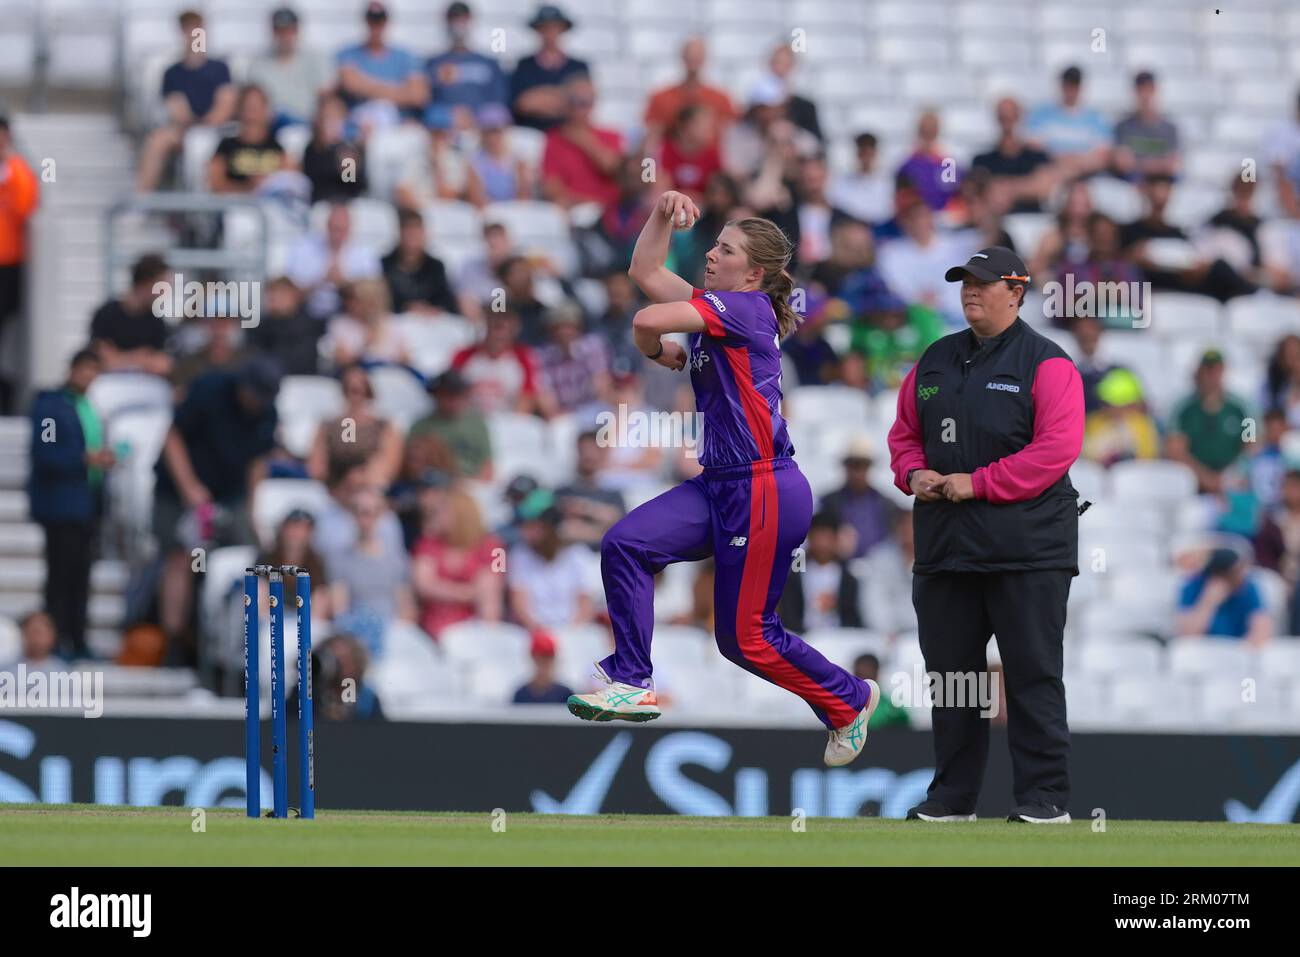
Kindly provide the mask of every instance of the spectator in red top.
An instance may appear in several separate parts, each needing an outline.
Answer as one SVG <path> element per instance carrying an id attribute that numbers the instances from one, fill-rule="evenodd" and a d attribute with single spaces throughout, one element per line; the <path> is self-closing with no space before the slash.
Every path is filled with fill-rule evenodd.
<path id="1" fill-rule="evenodd" d="M 714 133 L 714 119 L 709 107 L 697 104 L 683 107 L 675 118 L 660 153 L 660 168 L 669 179 L 671 187 L 687 195 L 698 204 L 703 204 L 705 188 L 711 176 L 722 169 L 721 155 Z"/>
<path id="2" fill-rule="evenodd" d="M 644 118 L 647 152 L 652 152 L 671 126 L 678 121 L 683 109 L 694 106 L 707 108 L 709 122 L 709 145 L 718 147 L 723 130 L 740 116 L 728 93 L 720 88 L 708 85 L 702 78 L 707 54 L 706 41 L 701 37 L 690 37 L 683 44 L 680 55 L 686 75 L 679 84 L 656 91 L 649 99 Z"/>
<path id="3" fill-rule="evenodd" d="M 435 640 L 446 626 L 470 619 L 501 621 L 504 604 L 504 577 L 499 563 L 503 560 L 503 543 L 487 530 L 474 498 L 465 492 L 454 488 L 429 499 L 428 507 L 423 510 L 421 535 L 412 547 L 412 576 L 419 607 L 419 624 Z"/>
<path id="4" fill-rule="evenodd" d="M 472 402 L 484 414 L 507 410 L 531 415 L 539 409 L 538 371 L 535 356 L 530 348 L 518 342 L 520 323 L 518 316 L 510 312 L 488 312 L 486 335 L 481 342 L 458 352 L 453 358 L 451 368 L 459 372 L 470 385 Z"/>
<path id="5" fill-rule="evenodd" d="M 565 82 L 568 112 L 565 122 L 547 131 L 542 163 L 543 193 L 546 199 L 568 208 L 582 202 L 595 201 L 604 206 L 618 197 L 617 173 L 623 157 L 624 147 L 621 136 L 616 131 L 595 127 L 591 120 L 596 97 L 594 87 L 586 74 L 577 74 Z"/>
<path id="6" fill-rule="evenodd" d="M 26 257 L 26 222 L 38 206 L 39 186 L 37 178 L 24 159 L 14 151 L 8 119 L 0 116 L 0 337 L 9 318 L 20 309 L 24 265 Z M 11 389 L 8 380 L 0 380 L 0 411 L 11 412 Z"/>

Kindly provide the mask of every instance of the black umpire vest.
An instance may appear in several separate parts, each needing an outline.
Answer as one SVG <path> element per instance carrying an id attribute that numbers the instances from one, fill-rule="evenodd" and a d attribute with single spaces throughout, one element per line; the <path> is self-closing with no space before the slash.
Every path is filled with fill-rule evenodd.
<path id="1" fill-rule="evenodd" d="M 1068 356 L 1056 343 L 1037 333 L 1018 317 L 1003 333 L 981 345 L 970 329 L 947 336 L 929 346 L 915 369 L 916 405 L 928 467 L 942 474 L 973 471 L 1023 449 L 1033 438 L 1034 413 L 1032 392 L 1037 366 L 1046 359 Z M 1077 494 L 1066 474 L 1036 497 L 1019 503 L 997 504 L 975 498 L 961 503 L 914 501 L 915 573 L 1068 569 L 1077 575 Z"/>

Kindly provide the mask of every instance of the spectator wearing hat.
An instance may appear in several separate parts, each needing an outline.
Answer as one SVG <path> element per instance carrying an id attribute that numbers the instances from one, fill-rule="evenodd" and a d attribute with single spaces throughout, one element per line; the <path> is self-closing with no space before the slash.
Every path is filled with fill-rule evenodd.
<path id="1" fill-rule="evenodd" d="M 147 135 L 142 148 L 137 170 L 137 191 L 150 193 L 157 188 L 169 159 L 181 149 L 185 132 L 193 126 L 205 126 L 216 130 L 233 117 L 235 106 L 235 91 L 228 66 L 224 61 L 209 58 L 206 53 L 206 42 L 200 42 L 200 32 L 204 27 L 203 17 L 195 11 L 187 10 L 179 14 L 178 21 L 183 52 L 180 60 L 168 67 L 163 76 L 161 90 L 166 121 Z"/>
<path id="2" fill-rule="evenodd" d="M 565 83 L 576 74 L 590 75 L 587 62 L 569 56 L 562 50 L 560 37 L 575 25 L 557 5 L 541 5 L 528 25 L 539 35 L 540 50 L 519 60 L 511 76 L 509 88 L 510 106 L 518 124 L 546 131 L 565 122 L 570 115 L 571 107 Z"/>
<path id="3" fill-rule="evenodd" d="M 26 162 L 14 149 L 8 118 L 0 115 L 0 337 L 4 336 L 8 320 L 18 312 L 22 304 L 25 262 L 27 257 L 26 224 L 38 205 L 40 189 L 38 179 Z M 8 411 L 13 401 L 12 386 L 7 379 L 0 379 L 0 412 Z"/>
<path id="4" fill-rule="evenodd" d="M 52 616 L 67 653 L 77 657 L 86 655 L 86 617 L 92 558 L 103 505 L 103 491 L 106 473 L 116 464 L 116 455 L 105 444 L 103 422 L 85 394 L 101 369 L 96 353 L 83 349 L 73 356 L 65 383 L 60 389 L 40 391 L 34 399 L 31 412 L 30 474 L 27 487 L 30 517 L 43 528 L 45 565 L 44 608 Z"/>
<path id="5" fill-rule="evenodd" d="M 372 0 L 365 6 L 366 39 L 364 43 L 345 48 L 337 54 L 338 88 L 351 112 L 351 118 L 364 130 L 396 125 L 404 116 L 412 119 L 429 100 L 429 89 L 418 57 L 404 48 L 388 45 L 385 35 L 388 25 L 388 11 L 383 3 Z"/>
<path id="6" fill-rule="evenodd" d="M 380 261 L 391 300 L 392 311 L 397 314 L 410 313 L 432 315 L 457 312 L 457 297 L 449 281 L 444 264 L 428 252 L 428 236 L 423 216 L 414 209 L 400 209 L 398 215 L 399 230 L 398 245 Z"/>
<path id="7" fill-rule="evenodd" d="M 866 435 L 857 435 L 849 443 L 842 458 L 845 480 L 842 486 L 823 497 L 819 507 L 821 511 L 837 516 L 841 525 L 846 527 L 841 552 L 851 559 L 863 557 L 888 537 L 890 524 L 895 507 L 871 485 L 869 477 L 871 467 L 877 456 L 874 442 Z"/>
<path id="8" fill-rule="evenodd" d="M 1098 111 L 1083 105 L 1081 93 L 1084 74 L 1077 66 L 1068 66 L 1060 75 L 1060 103 L 1042 104 L 1031 111 L 1026 122 L 1026 136 L 1031 143 L 1044 150 L 1051 156 L 1061 176 L 1067 179 L 1095 174 L 1110 165 L 1112 137 L 1111 126 Z"/>
<path id="9" fill-rule="evenodd" d="M 1225 474 L 1243 452 L 1243 431 L 1250 412 L 1245 403 L 1226 389 L 1224 357 L 1216 348 L 1204 352 L 1194 372 L 1194 390 L 1175 406 L 1170 416 L 1166 450 L 1167 457 L 1186 464 L 1196 472 L 1201 492 L 1218 494 L 1223 491 Z"/>
<path id="10" fill-rule="evenodd" d="M 542 383 L 542 409 L 544 417 L 549 419 L 560 415 L 594 413 L 607 401 L 611 391 L 609 376 L 610 356 L 606 342 L 600 335 L 585 331 L 583 311 L 575 301 L 565 300 L 548 310 L 546 318 L 551 340 L 537 349 L 537 357 Z"/>
<path id="11" fill-rule="evenodd" d="M 847 561 L 839 556 L 840 523 L 837 516 L 823 509 L 812 517 L 804 552 L 798 556 L 777 606 L 777 613 L 786 628 L 800 632 L 822 629 L 863 627 L 859 607 L 859 582 L 851 570 Z"/>
<path id="12" fill-rule="evenodd" d="M 248 82 L 264 90 L 268 95 L 274 115 L 275 129 L 292 124 L 309 124 L 316 111 L 318 97 L 333 87 L 334 77 L 326 58 L 317 51 L 306 49 L 299 43 L 299 16 L 290 7 L 279 7 L 270 16 L 271 38 L 270 48 L 253 59 L 249 67 Z"/>
<path id="13" fill-rule="evenodd" d="M 1268 643 L 1274 636 L 1273 622 L 1259 589 L 1251 578 L 1249 562 L 1231 548 L 1217 548 L 1211 552 L 1201 570 L 1184 583 L 1179 598 L 1176 625 L 1178 637 L 1185 638 L 1204 636 L 1243 639 L 1250 645 L 1258 647 Z"/>
<path id="14" fill-rule="evenodd" d="M 336 202 L 330 207 L 323 233 L 310 232 L 300 237 L 289 249 L 286 259 L 285 273 L 305 295 L 309 314 L 319 319 L 328 319 L 336 314 L 340 308 L 342 287 L 357 280 L 381 277 L 382 271 L 379 258 L 374 250 L 355 241 L 352 235 L 351 212 L 345 203 Z"/>
<path id="15" fill-rule="evenodd" d="M 530 651 L 534 672 L 529 681 L 517 689 L 513 697 L 513 704 L 564 704 L 572 693 L 571 689 L 555 680 L 556 643 L 554 638 L 545 630 L 537 629 L 532 632 Z"/>
<path id="16" fill-rule="evenodd" d="M 468 620 L 501 621 L 504 613 L 505 545 L 485 527 L 480 510 L 473 497 L 463 490 L 451 488 L 435 497 L 429 509 L 423 512 L 421 532 L 412 549 L 412 579 L 419 610 L 419 623 L 425 632 L 436 640 L 446 626 Z"/>
<path id="17" fill-rule="evenodd" d="M 529 165 L 523 158 L 512 154 L 507 134 L 511 121 L 509 110 L 497 103 L 488 103 L 478 109 L 479 146 L 470 158 L 467 173 L 467 199 L 480 209 L 491 203 L 533 198 L 534 193 L 534 175 Z"/>
<path id="18" fill-rule="evenodd" d="M 555 500 L 562 517 L 561 533 L 565 540 L 584 543 L 597 553 L 604 533 L 627 512 L 623 495 L 616 489 L 605 487 L 603 476 L 609 452 L 597 429 L 581 433 L 577 439 L 577 454 L 574 478 L 555 490 Z"/>
<path id="19" fill-rule="evenodd" d="M 698 122 L 706 127 L 706 146 L 719 147 L 722 135 L 730 124 L 739 118 L 739 113 L 727 92 L 706 82 L 704 76 L 708 44 L 703 36 L 690 36 L 683 42 L 680 53 L 684 75 L 679 83 L 656 91 L 648 98 L 644 119 L 646 133 L 645 150 L 652 154 L 674 125 L 681 125 L 683 110 L 692 109 L 692 122 Z"/>
<path id="20" fill-rule="evenodd" d="M 1114 132 L 1113 170 L 1118 176 L 1135 180 L 1154 174 L 1176 176 L 1180 168 L 1180 142 L 1177 126 L 1159 110 L 1155 75 L 1149 71 L 1141 71 L 1134 78 L 1135 110 L 1116 125 Z"/>
<path id="21" fill-rule="evenodd" d="M 312 185 L 312 202 L 349 200 L 361 195 L 367 189 L 368 181 L 363 147 L 359 139 L 351 134 L 347 120 L 347 107 L 345 101 L 335 93 L 329 92 L 319 97 L 312 128 L 312 136 L 305 148 L 301 162 L 302 171 Z"/>
<path id="22" fill-rule="evenodd" d="M 267 455 L 272 451 L 278 419 L 275 406 L 282 370 L 272 358 L 256 355 L 236 370 L 220 369 L 203 374 L 191 384 L 183 401 L 177 406 L 155 469 L 154 530 L 164 560 L 162 586 L 159 591 L 160 618 L 173 663 L 193 665 L 195 649 L 187 639 L 193 589 L 191 547 L 250 543 L 254 540 L 248 507 L 265 472 Z M 192 521 L 182 522 L 186 517 L 197 522 L 197 534 L 186 531 Z"/>
<path id="23" fill-rule="evenodd" d="M 566 79 L 563 86 L 567 107 L 563 121 L 548 128 L 541 163 L 542 192 L 547 199 L 566 208 L 584 202 L 595 202 L 605 206 L 617 199 L 619 192 L 617 176 L 624 154 L 624 142 L 616 131 L 595 126 L 592 119 L 596 98 L 595 88 L 588 74 L 575 74 Z"/>
<path id="24" fill-rule="evenodd" d="M 562 517 L 550 491 L 539 488 L 527 497 L 520 507 L 522 542 L 509 550 L 507 564 L 507 585 L 508 605 L 512 619 L 526 628 L 558 628 L 593 621 L 594 605 L 589 589 L 591 581 L 591 553 L 585 545 L 565 542 L 560 536 L 559 529 Z"/>
<path id="25" fill-rule="evenodd" d="M 1154 459 L 1160 456 L 1160 437 L 1155 421 L 1147 411 L 1140 382 L 1134 372 L 1117 366 L 1109 370 L 1096 382 L 1096 394 L 1100 405 L 1086 417 L 1082 457 L 1108 468 L 1118 462 L 1134 459 Z"/>
<path id="26" fill-rule="evenodd" d="M 532 348 L 519 342 L 520 319 L 516 313 L 508 312 L 487 312 L 485 333 L 482 341 L 462 349 L 453 356 L 451 367 L 459 373 L 468 384 L 472 405 L 485 415 L 505 411 L 533 414 L 541 410 L 541 380 L 535 352 Z"/>
<path id="27" fill-rule="evenodd" d="M 409 434 L 412 439 L 428 435 L 437 439 L 451 450 L 458 473 L 462 476 L 490 482 L 492 475 L 492 451 L 490 438 L 484 413 L 473 404 L 471 384 L 458 369 L 452 368 L 432 381 L 430 388 L 435 400 L 435 409 L 412 425 Z"/>
<path id="28" fill-rule="evenodd" d="M 1008 96 L 999 100 L 995 108 L 995 118 L 1000 131 L 999 138 L 991 150 L 975 156 L 971 164 L 972 170 L 987 170 L 991 177 L 991 204 L 997 213 L 1039 213 L 1055 181 L 1051 157 L 1043 150 L 1028 143 L 1021 135 L 1022 110 L 1018 101 Z"/>
<path id="29" fill-rule="evenodd" d="M 106 372 L 139 371 L 161 376 L 169 376 L 174 362 L 165 350 L 168 333 L 166 321 L 154 311 L 153 306 L 158 297 L 155 286 L 160 283 L 167 283 L 169 296 L 172 276 L 165 260 L 157 254 L 144 254 L 132 265 L 130 289 L 121 297 L 108 300 L 98 308 L 92 317 L 90 327 L 91 345 Z"/>
<path id="30" fill-rule="evenodd" d="M 497 60 L 470 49 L 469 44 L 472 27 L 472 10 L 466 3 L 457 1 L 447 5 L 445 23 L 449 46 L 447 50 L 430 58 L 424 66 L 430 93 L 430 104 L 450 106 L 454 113 L 455 126 L 460 129 L 474 128 L 479 112 L 490 105 L 506 108 L 509 95 L 509 81 Z"/>
<path id="31" fill-rule="evenodd" d="M 828 191 L 828 197 L 832 204 L 858 220 L 874 225 L 892 217 L 895 179 L 878 168 L 878 139 L 873 133 L 863 131 L 854 138 L 856 167 L 852 173 L 833 175 Z"/>

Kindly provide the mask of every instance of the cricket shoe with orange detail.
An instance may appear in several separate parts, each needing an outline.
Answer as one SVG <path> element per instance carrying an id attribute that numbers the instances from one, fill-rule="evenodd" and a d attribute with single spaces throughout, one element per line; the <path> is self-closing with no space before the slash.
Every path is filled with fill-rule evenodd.
<path id="1" fill-rule="evenodd" d="M 606 685 L 601 690 L 588 694 L 573 694 L 567 700 L 568 711 L 581 719 L 592 721 L 607 721 L 618 720 L 641 722 L 653 720 L 663 714 L 658 706 L 655 691 L 651 688 L 642 688 L 612 680 L 597 663 L 595 676 Z"/>
<path id="2" fill-rule="evenodd" d="M 852 722 L 846 726 L 829 732 L 829 737 L 824 756 L 826 766 L 837 767 L 849 764 L 861 753 L 866 741 L 868 723 L 879 702 L 881 692 L 878 684 L 874 680 L 865 679 L 870 693 L 865 706 Z"/>

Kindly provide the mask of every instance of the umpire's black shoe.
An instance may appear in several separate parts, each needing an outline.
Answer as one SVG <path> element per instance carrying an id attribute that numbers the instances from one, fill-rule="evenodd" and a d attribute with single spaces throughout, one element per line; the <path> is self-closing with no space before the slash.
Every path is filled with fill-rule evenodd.
<path id="1" fill-rule="evenodd" d="M 1066 810 L 1054 804 L 1024 804 L 1017 807 L 1009 816 L 1007 821 L 1040 824 L 1067 824 L 1071 822 L 1070 816 Z"/>
<path id="2" fill-rule="evenodd" d="M 909 810 L 906 816 L 906 820 L 920 820 L 930 822 L 952 822 L 975 821 L 977 816 L 973 813 L 963 813 L 955 811 L 940 801 L 933 799 L 927 799 Z"/>

